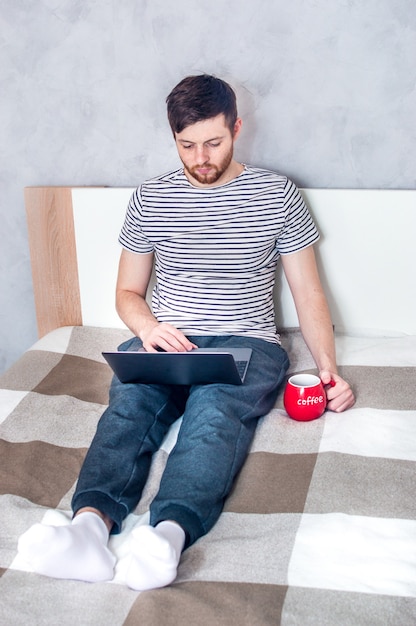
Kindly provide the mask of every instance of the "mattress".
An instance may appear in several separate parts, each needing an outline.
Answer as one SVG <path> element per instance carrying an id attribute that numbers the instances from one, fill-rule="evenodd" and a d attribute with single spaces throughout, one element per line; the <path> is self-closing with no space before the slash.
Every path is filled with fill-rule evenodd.
<path id="1" fill-rule="evenodd" d="M 35 574 L 16 552 L 18 537 L 35 522 L 70 523 L 70 502 L 78 473 L 99 417 L 107 405 L 111 371 L 101 356 L 101 350 L 112 350 L 130 335 L 125 329 L 68 326 L 52 331 L 35 344 L 0 379 L 0 624 L 5 624 L 160 625 L 329 625 L 415 624 L 416 620 L 416 336 L 391 337 L 336 335 L 340 374 L 352 384 L 358 400 L 353 408 L 342 414 L 327 412 L 320 419 L 305 423 L 292 421 L 284 411 L 281 393 L 273 410 L 260 420 L 249 456 L 227 500 L 222 515 L 212 531 L 184 552 L 176 581 L 167 588 L 139 593 L 129 589 L 124 582 L 123 561 L 133 526 L 148 522 L 148 509 L 181 423 L 175 423 L 153 461 L 148 483 L 136 510 L 127 518 L 121 534 L 111 538 L 110 547 L 119 559 L 113 582 L 93 584 L 54 579 Z M 282 340 L 291 360 L 290 373 L 315 371 L 313 361 L 297 329 L 283 333 Z"/>

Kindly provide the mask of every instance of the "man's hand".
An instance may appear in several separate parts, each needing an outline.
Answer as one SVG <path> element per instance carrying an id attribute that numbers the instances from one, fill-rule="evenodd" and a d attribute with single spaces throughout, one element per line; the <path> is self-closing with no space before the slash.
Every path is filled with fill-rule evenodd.
<path id="1" fill-rule="evenodd" d="M 352 389 L 348 383 L 338 375 L 326 370 L 324 370 L 319 373 L 322 382 L 325 386 L 327 398 L 327 409 L 337 412 L 341 412 L 352 407 L 356 401 Z"/>
<path id="2" fill-rule="evenodd" d="M 159 349 L 169 352 L 182 352 L 189 351 L 197 347 L 196 345 L 189 341 L 184 334 L 173 326 L 167 323 L 161 323 L 154 321 L 155 322 L 148 323 L 140 333 L 140 339 L 142 340 L 143 346 L 147 352 L 155 352 Z"/>

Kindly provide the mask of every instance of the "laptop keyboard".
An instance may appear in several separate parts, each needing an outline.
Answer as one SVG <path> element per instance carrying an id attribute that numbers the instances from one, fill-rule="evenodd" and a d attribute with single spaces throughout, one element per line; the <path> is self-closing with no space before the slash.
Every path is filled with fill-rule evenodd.
<path id="1" fill-rule="evenodd" d="M 237 369 L 241 379 L 243 377 L 246 367 L 247 363 L 248 362 L 244 360 L 240 361 L 236 360 L 235 362 Z"/>

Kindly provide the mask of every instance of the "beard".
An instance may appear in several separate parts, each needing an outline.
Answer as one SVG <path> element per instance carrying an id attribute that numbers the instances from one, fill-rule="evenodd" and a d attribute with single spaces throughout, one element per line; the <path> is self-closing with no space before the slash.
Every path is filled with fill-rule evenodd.
<path id="1" fill-rule="evenodd" d="M 189 167 L 183 162 L 184 167 L 191 177 L 201 184 L 205 185 L 206 184 L 210 185 L 216 183 L 228 169 L 233 157 L 233 148 L 231 147 L 230 151 L 225 155 L 222 161 L 219 165 L 215 165 L 208 162 L 201 165 L 197 165 L 192 167 Z M 197 170 L 209 168 L 210 172 L 206 174 L 202 174 Z"/>

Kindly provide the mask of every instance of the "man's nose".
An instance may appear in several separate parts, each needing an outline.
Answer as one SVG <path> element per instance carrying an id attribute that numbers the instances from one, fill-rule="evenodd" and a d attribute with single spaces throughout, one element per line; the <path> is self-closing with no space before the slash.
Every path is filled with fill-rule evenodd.
<path id="1" fill-rule="evenodd" d="M 208 150 L 206 146 L 202 145 L 203 146 L 197 146 L 196 149 L 196 159 L 198 164 L 202 164 L 208 161 L 209 157 Z"/>

